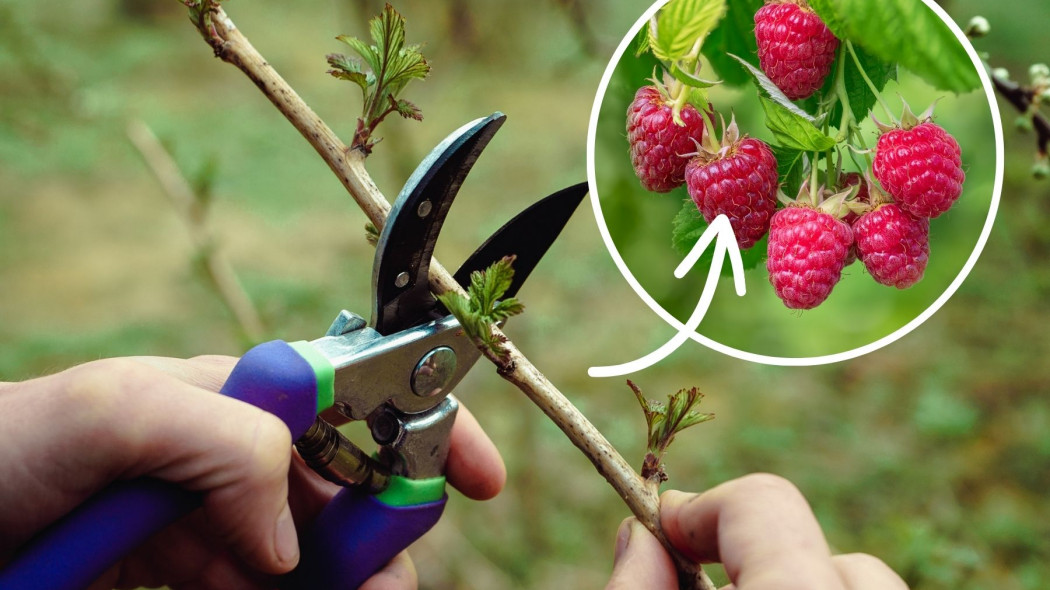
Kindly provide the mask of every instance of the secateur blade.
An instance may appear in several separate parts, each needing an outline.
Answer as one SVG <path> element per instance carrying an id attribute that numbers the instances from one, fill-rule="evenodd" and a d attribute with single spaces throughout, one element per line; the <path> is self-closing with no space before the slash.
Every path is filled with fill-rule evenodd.
<path id="1" fill-rule="evenodd" d="M 454 275 L 455 280 L 465 288 L 469 285 L 471 272 L 484 270 L 505 256 L 514 255 L 514 279 L 504 296 L 512 298 L 556 239 L 588 191 L 587 183 L 581 183 L 558 191 L 538 201 L 520 213 L 491 235 L 485 243 L 475 250 Z"/>
<path id="2" fill-rule="evenodd" d="M 449 209 L 465 178 L 483 150 L 505 120 L 505 115 L 498 112 L 488 117 L 471 122 L 451 134 L 424 159 L 406 183 L 392 207 L 378 242 L 373 272 L 373 291 L 374 295 L 373 326 L 381 335 L 396 332 L 428 319 L 435 306 L 428 282 L 430 262 L 439 233 Z"/>

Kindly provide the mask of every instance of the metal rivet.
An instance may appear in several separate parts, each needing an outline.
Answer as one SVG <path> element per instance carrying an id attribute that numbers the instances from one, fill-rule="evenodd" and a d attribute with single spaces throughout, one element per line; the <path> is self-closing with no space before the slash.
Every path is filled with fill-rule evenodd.
<path id="1" fill-rule="evenodd" d="M 388 445 L 393 443 L 400 437 L 403 430 L 403 425 L 396 415 L 387 410 L 382 412 L 372 420 L 370 427 L 373 438 L 379 445 Z"/>
<path id="2" fill-rule="evenodd" d="M 411 384 L 413 392 L 420 397 L 431 397 L 441 394 L 455 375 L 457 363 L 457 358 L 454 350 L 446 345 L 434 349 L 425 354 L 416 366 L 411 378 Z"/>
<path id="3" fill-rule="evenodd" d="M 430 200 L 426 200 L 421 202 L 418 206 L 417 210 L 417 214 L 420 218 L 424 218 L 428 216 L 432 210 L 432 204 Z"/>
<path id="4" fill-rule="evenodd" d="M 401 288 L 405 287 L 409 283 L 410 277 L 407 272 L 400 272 L 396 277 L 394 283 L 396 287 Z"/>

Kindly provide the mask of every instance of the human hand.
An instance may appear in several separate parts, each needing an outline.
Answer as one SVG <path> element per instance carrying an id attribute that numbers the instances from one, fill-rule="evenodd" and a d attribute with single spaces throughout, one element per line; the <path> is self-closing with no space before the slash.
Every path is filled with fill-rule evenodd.
<path id="1" fill-rule="evenodd" d="M 732 583 L 725 588 L 740 590 L 883 590 L 908 589 L 903 580 L 879 559 L 865 554 L 832 555 L 819 525 L 802 493 L 786 479 L 767 474 L 754 474 L 725 483 L 699 495 L 673 491 L 664 492 L 661 499 L 661 526 L 670 543 L 687 557 L 702 563 L 719 562 L 723 564 Z M 618 531 L 614 571 L 606 590 L 642 588 L 674 590 L 678 588 L 676 572 L 671 559 L 654 536 L 634 518 L 628 518 Z"/>
<path id="2" fill-rule="evenodd" d="M 280 419 L 250 405 L 215 393 L 226 379 L 237 359 L 226 357 L 200 357 L 188 360 L 145 357 L 103 360 L 82 365 L 54 375 L 19 383 L 0 383 L 0 567 L 23 542 L 114 481 L 145 476 L 166 480 L 203 494 L 203 507 L 157 535 L 102 577 L 92 588 L 170 585 L 177 588 L 273 588 L 272 575 L 290 571 L 299 559 L 295 523 L 308 523 L 340 488 L 317 477 L 292 451 L 289 431 Z M 505 468 L 494 446 L 468 411 L 461 407 L 452 432 L 446 479 L 466 496 L 480 500 L 496 496 L 505 481 Z M 362 586 L 367 590 L 414 588 L 417 580 L 410 560 L 403 553 Z"/>

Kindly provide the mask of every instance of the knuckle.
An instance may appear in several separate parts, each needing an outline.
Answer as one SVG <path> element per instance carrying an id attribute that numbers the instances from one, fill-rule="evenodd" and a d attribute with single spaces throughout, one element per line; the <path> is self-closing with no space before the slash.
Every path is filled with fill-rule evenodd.
<path id="1" fill-rule="evenodd" d="M 891 590 L 906 590 L 907 586 L 897 573 L 878 557 L 863 553 L 851 553 L 835 556 L 834 559 L 837 567 L 850 573 L 852 577 L 874 580 L 882 580 L 886 589 Z"/>
<path id="2" fill-rule="evenodd" d="M 136 389 L 136 385 L 144 384 L 149 368 L 129 359 L 116 358 L 101 360 L 83 364 L 61 373 L 63 391 L 68 401 L 81 410 L 87 410 L 101 406 L 109 407 L 120 404 L 123 397 Z"/>
<path id="3" fill-rule="evenodd" d="M 739 480 L 741 486 L 757 494 L 768 495 L 791 498 L 796 497 L 804 500 L 802 493 L 794 483 L 787 479 L 779 475 L 768 473 L 754 473 L 743 477 Z"/>

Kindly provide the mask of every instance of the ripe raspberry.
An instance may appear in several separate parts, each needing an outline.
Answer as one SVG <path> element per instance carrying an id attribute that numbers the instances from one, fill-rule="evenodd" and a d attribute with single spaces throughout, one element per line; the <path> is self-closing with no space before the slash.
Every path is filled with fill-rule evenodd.
<path id="1" fill-rule="evenodd" d="M 823 302 L 840 279 L 853 238 L 852 230 L 845 222 L 821 210 L 801 205 L 791 205 L 777 212 L 771 222 L 769 236 L 767 266 L 770 281 L 778 297 L 791 309 L 811 309 Z"/>
<path id="2" fill-rule="evenodd" d="M 870 274 L 878 283 L 902 289 L 912 286 L 922 279 L 929 257 L 929 220 L 925 218 L 914 218 L 895 204 L 889 203 L 878 206 L 858 219 L 853 226 L 857 249 L 861 259 Z"/>
<path id="3" fill-rule="evenodd" d="M 790 100 L 806 99 L 821 88 L 834 60 L 840 42 L 803 0 L 775 0 L 758 10 L 754 17 L 760 67 L 769 79 L 780 88 Z"/>
<path id="4" fill-rule="evenodd" d="M 703 141 L 704 121 L 699 111 L 691 105 L 687 105 L 680 111 L 680 117 L 685 126 L 679 126 L 674 121 L 670 101 L 654 86 L 644 86 L 638 90 L 627 112 L 627 131 L 632 163 L 637 176 L 646 190 L 657 192 L 668 192 L 684 184 L 684 172 L 688 158 L 684 155 L 696 153 L 696 142 Z"/>
<path id="5" fill-rule="evenodd" d="M 757 139 L 747 137 L 740 139 L 735 121 L 726 129 L 721 148 L 714 152 L 703 148 L 687 165 L 685 174 L 688 193 L 707 222 L 712 222 L 719 214 L 725 214 L 729 219 L 738 243 L 741 249 L 749 249 L 766 234 L 777 204 L 778 172 L 776 159 L 768 145 Z"/>
<path id="6" fill-rule="evenodd" d="M 960 196 L 965 175 L 961 166 L 961 150 L 955 139 L 943 129 L 928 120 L 911 127 L 895 128 L 884 132 L 878 139 L 873 166 L 873 172 L 880 183 L 893 197 L 899 206 L 916 217 L 935 218 L 949 209 Z"/>

